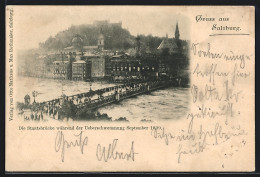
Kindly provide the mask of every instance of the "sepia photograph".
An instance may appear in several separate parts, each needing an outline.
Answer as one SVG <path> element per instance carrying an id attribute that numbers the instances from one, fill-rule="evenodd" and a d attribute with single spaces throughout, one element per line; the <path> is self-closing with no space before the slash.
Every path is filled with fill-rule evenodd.
<path id="1" fill-rule="evenodd" d="M 5 172 L 76 172 L 231 172 L 255 172 L 255 8 L 251 6 L 134 6 L 95 5 L 75 6 L 35 5 L 29 6 L 7 5 L 6 10 L 6 21 L 5 110 Z"/>
<path id="2" fill-rule="evenodd" d="M 27 121 L 137 121 L 155 121 L 180 119 L 189 110 L 189 90 L 190 85 L 189 66 L 189 35 L 190 27 L 188 18 L 177 14 L 171 14 L 170 16 L 160 15 L 153 21 L 149 20 L 156 12 L 149 11 L 140 18 L 138 7 L 134 16 L 126 15 L 126 9 L 118 10 L 116 15 L 109 10 L 98 8 L 82 13 L 79 19 L 66 15 L 66 8 L 55 12 L 51 7 L 50 12 L 56 19 L 49 21 L 47 25 L 31 27 L 27 30 L 33 31 L 25 34 L 24 39 L 28 37 L 30 41 L 24 43 L 17 51 L 17 64 L 19 92 L 19 98 L 16 103 L 20 119 Z M 41 21 L 47 20 L 51 16 L 49 15 L 41 15 Z M 36 20 L 37 17 L 27 17 L 27 20 Z M 66 18 L 66 23 L 62 21 Z"/>

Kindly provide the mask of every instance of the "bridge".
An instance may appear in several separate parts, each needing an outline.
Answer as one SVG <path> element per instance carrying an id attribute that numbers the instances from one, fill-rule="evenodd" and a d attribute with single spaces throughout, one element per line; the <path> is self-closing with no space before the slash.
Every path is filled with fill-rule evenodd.
<path id="1" fill-rule="evenodd" d="M 145 94 L 155 90 L 161 89 L 166 87 L 170 85 L 170 81 L 161 81 L 157 80 L 155 81 L 151 81 L 131 83 L 124 84 L 111 87 L 104 88 L 96 90 L 90 90 L 87 92 L 73 95 L 69 96 L 63 95 L 59 98 L 39 103 L 35 103 L 36 108 L 37 112 L 33 117 L 43 118 L 44 114 L 49 117 L 58 120 L 62 118 L 61 112 L 63 108 L 63 104 L 68 103 L 72 105 L 78 109 L 87 108 L 87 110 L 95 110 L 101 107 L 111 104 L 139 95 Z"/>

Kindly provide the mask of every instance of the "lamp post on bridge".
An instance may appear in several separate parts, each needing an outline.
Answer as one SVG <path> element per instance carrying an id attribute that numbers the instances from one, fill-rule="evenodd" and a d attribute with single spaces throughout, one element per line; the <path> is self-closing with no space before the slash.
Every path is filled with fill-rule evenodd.
<path id="1" fill-rule="evenodd" d="M 36 103 L 35 98 L 36 96 L 37 98 L 38 92 L 37 91 L 33 91 L 32 94 L 34 98 L 33 104 L 35 104 Z"/>

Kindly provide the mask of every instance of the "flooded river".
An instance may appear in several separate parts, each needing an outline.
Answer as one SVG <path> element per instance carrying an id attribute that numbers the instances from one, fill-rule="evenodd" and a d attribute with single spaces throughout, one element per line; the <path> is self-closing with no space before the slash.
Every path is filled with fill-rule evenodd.
<path id="1" fill-rule="evenodd" d="M 172 87 L 168 88 L 154 91 L 149 94 L 141 95 L 128 99 L 124 100 L 119 103 L 103 107 L 99 109 L 99 113 L 106 113 L 113 119 L 117 119 L 120 117 L 125 117 L 132 122 L 139 121 L 143 119 L 154 121 L 163 120 L 168 120 L 184 118 L 189 108 L 189 88 L 184 88 Z M 58 80 L 38 78 L 26 77 L 18 77 L 18 80 L 15 82 L 17 86 L 15 92 L 17 100 L 15 101 L 24 102 L 24 96 L 28 93 L 31 97 L 31 101 L 33 101 L 32 92 L 35 91 L 38 93 L 36 98 L 36 102 L 41 102 L 51 100 L 59 97 L 63 94 L 68 96 L 90 91 L 90 86 L 92 90 L 96 90 L 102 88 L 109 87 L 117 85 L 105 82 L 92 82 L 94 83 L 80 81 Z"/>

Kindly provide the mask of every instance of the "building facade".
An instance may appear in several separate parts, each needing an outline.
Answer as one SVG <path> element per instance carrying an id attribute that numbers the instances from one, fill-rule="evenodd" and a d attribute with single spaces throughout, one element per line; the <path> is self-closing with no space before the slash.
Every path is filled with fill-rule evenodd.
<path id="1" fill-rule="evenodd" d="M 53 64 L 53 75 L 54 79 L 71 79 L 71 65 L 69 61 L 54 61 Z"/>
<path id="2" fill-rule="evenodd" d="M 77 61 L 76 61 L 72 63 L 72 80 L 78 80 L 85 81 L 87 78 L 87 65 L 85 61 L 81 60 Z"/>
<path id="3" fill-rule="evenodd" d="M 105 58 L 101 56 L 95 56 L 97 57 L 90 58 L 88 59 L 90 64 L 91 64 L 91 78 L 95 79 L 96 77 L 96 79 L 100 78 L 104 78 L 105 76 Z"/>
<path id="4" fill-rule="evenodd" d="M 110 58 L 111 72 L 110 70 L 112 80 L 118 82 L 130 81 L 147 80 L 157 79 L 158 77 L 158 65 L 154 58 L 142 58 L 132 57 L 125 55 L 117 55 Z"/>

